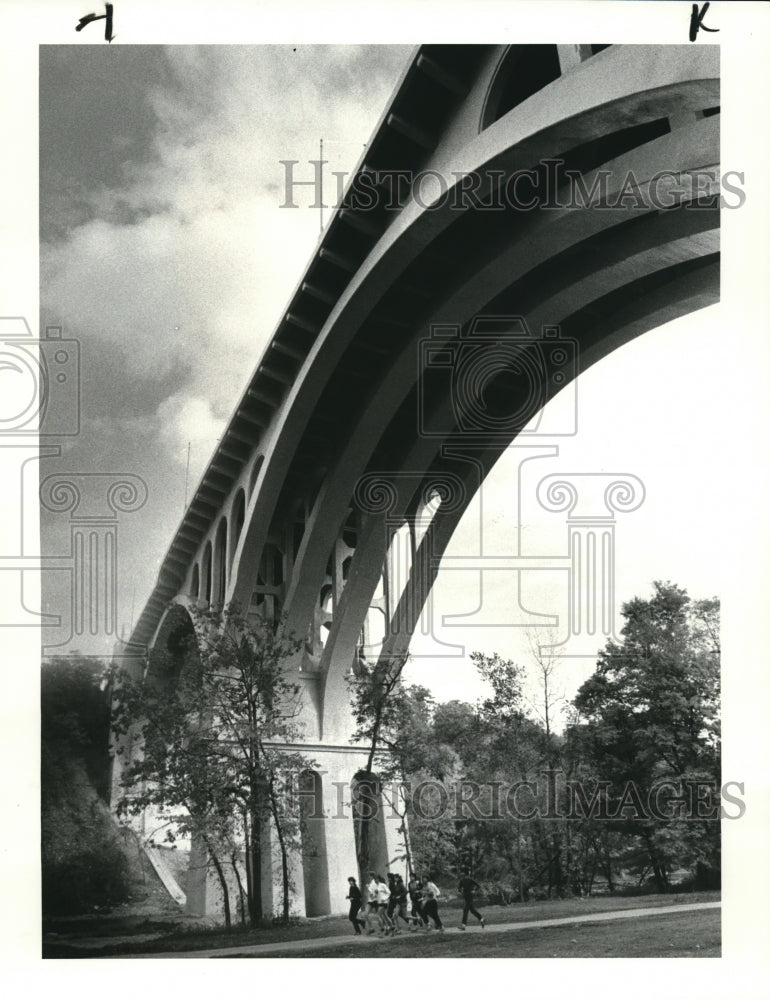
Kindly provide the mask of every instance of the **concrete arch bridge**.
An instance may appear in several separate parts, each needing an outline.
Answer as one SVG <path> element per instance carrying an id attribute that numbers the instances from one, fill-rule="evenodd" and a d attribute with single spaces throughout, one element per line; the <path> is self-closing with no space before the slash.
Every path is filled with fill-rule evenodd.
<path id="1" fill-rule="evenodd" d="M 717 46 L 424 45 L 414 52 L 330 222 L 229 422 L 163 561 L 156 585 L 122 653 L 142 671 L 147 653 L 171 641 L 187 603 L 236 603 L 254 615 L 286 614 L 290 628 L 307 641 L 292 670 L 304 690 L 304 744 L 320 766 L 315 777 L 328 814 L 317 830 L 321 850 L 305 858 L 296 909 L 310 915 L 342 909 L 347 876 L 357 870 L 352 818 L 337 819 L 337 782 L 351 782 L 365 758 L 350 742 L 349 673 L 406 651 L 452 533 L 491 466 L 554 394 L 568 391 L 580 372 L 625 343 L 664 322 L 714 303 L 719 297 L 719 52 Z M 381 860 L 396 854 L 396 823 L 387 820 Z M 600 633 L 611 609 L 582 604 Z M 188 908 L 200 912 L 207 906 L 204 884 L 188 895 Z M 287 179 L 307 181 L 313 173 L 295 163 Z M 268 912 L 275 892 L 268 879 L 262 889 Z"/>

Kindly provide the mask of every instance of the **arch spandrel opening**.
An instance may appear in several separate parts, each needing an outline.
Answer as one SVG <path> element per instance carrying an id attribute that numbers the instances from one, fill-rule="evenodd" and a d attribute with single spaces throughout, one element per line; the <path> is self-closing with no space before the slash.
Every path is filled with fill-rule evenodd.
<path id="1" fill-rule="evenodd" d="M 560 76 L 561 68 L 557 45 L 511 45 L 504 55 L 495 74 L 487 96 L 482 114 L 481 125 L 482 131 Z"/>
<path id="2" fill-rule="evenodd" d="M 245 516 L 245 507 L 246 499 L 244 490 L 240 489 L 237 494 L 233 505 L 232 514 L 230 522 L 230 534 L 228 548 L 228 572 L 231 571 L 235 553 L 244 526 Z"/>
<path id="3" fill-rule="evenodd" d="M 210 541 L 206 543 L 203 558 L 201 576 L 201 587 L 200 596 L 206 605 L 210 605 L 212 598 L 212 546 Z"/>
<path id="4" fill-rule="evenodd" d="M 175 605 L 169 609 L 160 627 L 154 644 L 149 656 L 144 682 L 156 687 L 162 691 L 172 691 L 188 683 L 193 683 L 200 667 L 200 659 L 197 639 L 192 619 L 188 611 L 182 605 Z"/>
<path id="5" fill-rule="evenodd" d="M 227 517 L 222 517 L 217 529 L 213 551 L 212 573 L 213 577 L 211 603 L 217 607 L 221 607 L 224 603 L 227 585 L 228 566 L 227 561 L 227 545 L 228 523 Z"/>
<path id="6" fill-rule="evenodd" d="M 274 543 L 267 543 L 264 548 L 252 592 L 249 614 L 259 616 L 270 622 L 276 622 L 281 615 L 284 593 L 284 555 L 280 548 Z"/>

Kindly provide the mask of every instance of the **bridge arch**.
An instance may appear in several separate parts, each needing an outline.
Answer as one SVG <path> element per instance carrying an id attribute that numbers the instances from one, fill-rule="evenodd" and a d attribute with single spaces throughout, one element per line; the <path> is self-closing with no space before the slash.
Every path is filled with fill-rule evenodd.
<path id="1" fill-rule="evenodd" d="M 307 737 L 323 746 L 347 744 L 351 729 L 346 677 L 361 666 L 362 631 L 374 605 L 386 616 L 381 658 L 405 652 L 452 533 L 490 468 L 536 413 L 591 365 L 647 330 L 716 302 L 719 295 L 719 49 L 711 46 L 549 46 L 549 57 L 520 78 L 528 56 L 521 48 L 496 46 L 425 46 L 417 51 L 340 209 L 336 212 L 231 421 L 161 571 L 158 585 L 135 631 L 136 642 L 151 642 L 160 607 L 183 586 L 193 563 L 200 566 L 198 596 L 209 603 L 217 592 L 217 528 L 228 511 L 231 536 L 224 601 L 270 617 L 285 613 L 290 630 L 307 639 L 295 673 L 307 693 Z M 430 205 L 407 197 L 398 209 L 387 210 L 383 198 L 367 210 L 354 197 L 360 177 L 396 167 L 432 171 L 446 179 L 446 195 Z M 398 589 L 386 562 L 395 536 L 411 546 L 408 574 Z M 479 323 L 502 316 L 509 328 L 495 335 Z M 511 358 L 514 341 L 520 359 L 531 358 L 528 378 Z M 380 501 L 358 488 L 379 480 Z M 473 391 L 487 412 L 473 413 Z M 329 626 L 325 643 L 317 638 L 320 626 Z M 467 178 L 479 181 L 468 198 Z"/>

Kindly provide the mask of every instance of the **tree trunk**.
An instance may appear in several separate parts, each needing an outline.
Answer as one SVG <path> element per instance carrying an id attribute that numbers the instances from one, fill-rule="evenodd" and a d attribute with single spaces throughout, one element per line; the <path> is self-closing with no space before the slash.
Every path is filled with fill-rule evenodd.
<path id="1" fill-rule="evenodd" d="M 225 923 L 226 928 L 230 928 L 232 923 L 231 916 L 229 890 L 224 872 L 214 849 L 209 839 L 204 836 L 205 841 L 209 856 L 215 868 L 222 889 Z"/>
<path id="2" fill-rule="evenodd" d="M 402 823 L 400 829 L 403 836 L 405 851 L 405 860 L 407 873 L 411 873 L 413 870 L 413 866 L 409 838 L 407 824 L 407 811 L 405 807 L 404 813 L 401 817 Z"/>
<path id="3" fill-rule="evenodd" d="M 284 922 L 288 923 L 290 912 L 290 883 L 288 859 L 288 854 L 282 826 L 278 812 L 278 807 L 275 795 L 274 785 L 271 780 L 269 791 L 271 811 L 275 825 L 281 853 L 282 885 L 283 898 L 282 913 Z"/>
<path id="4" fill-rule="evenodd" d="M 608 890 L 610 894 L 614 894 L 615 888 L 613 877 L 610 851 L 606 836 L 602 855 L 608 886 Z"/>
<path id="5" fill-rule="evenodd" d="M 251 910 L 249 902 L 253 889 L 253 880 L 251 860 L 251 840 L 248 823 L 248 817 L 244 810 L 243 817 L 244 843 L 244 859 L 246 879 L 246 890 L 248 913 L 250 918 Z M 247 914 L 244 912 L 244 921 Z"/>
<path id="6" fill-rule="evenodd" d="M 249 815 L 249 823 L 250 833 L 248 849 L 249 864 L 247 873 L 249 877 L 248 892 L 248 903 L 250 924 L 255 927 L 263 918 L 262 895 L 261 889 L 262 873 L 261 830 L 259 811 L 252 809 Z"/>
<path id="7" fill-rule="evenodd" d="M 231 862 L 237 883 L 239 894 L 240 916 L 241 924 L 246 925 L 246 905 L 242 880 L 237 865 L 237 854 L 234 850 L 231 855 Z"/>
<path id="8" fill-rule="evenodd" d="M 359 817 L 356 821 L 358 826 L 358 862 L 360 882 L 361 885 L 366 885 L 368 872 L 370 868 L 369 821 Z"/>
<path id="9" fill-rule="evenodd" d="M 643 836 L 650 860 L 657 889 L 661 893 L 666 893 L 668 890 L 668 882 L 657 850 L 653 842 L 653 836 L 650 830 L 646 826 L 643 830 Z"/>
<path id="10" fill-rule="evenodd" d="M 371 823 L 377 819 L 377 814 L 372 815 L 373 810 L 379 810 L 380 805 L 379 798 L 371 793 L 377 793 L 377 781 L 369 771 L 366 777 L 361 779 L 357 782 L 356 795 L 359 799 L 358 812 L 356 819 L 356 825 L 358 832 L 357 852 L 358 856 L 359 875 L 362 885 L 367 884 L 367 876 L 371 866 Z"/>

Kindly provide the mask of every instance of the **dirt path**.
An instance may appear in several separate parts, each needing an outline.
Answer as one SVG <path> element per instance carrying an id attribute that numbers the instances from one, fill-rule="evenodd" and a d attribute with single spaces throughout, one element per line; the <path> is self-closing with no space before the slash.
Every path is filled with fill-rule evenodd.
<path id="1" fill-rule="evenodd" d="M 276 956 L 308 952 L 342 945 L 349 946 L 355 942 L 362 948 L 373 948 L 382 939 L 377 935 L 364 935 L 357 937 L 351 933 L 347 935 L 258 945 L 248 945 L 195 951 L 129 955 L 121 958 L 199 958 Z M 471 926 L 465 933 L 456 927 L 446 927 L 445 935 L 476 933 L 488 935 L 521 930 L 600 922 L 719 908 L 722 902 L 711 902 L 640 908 L 585 914 L 568 917 L 521 922 L 487 925 L 485 929 Z"/>

